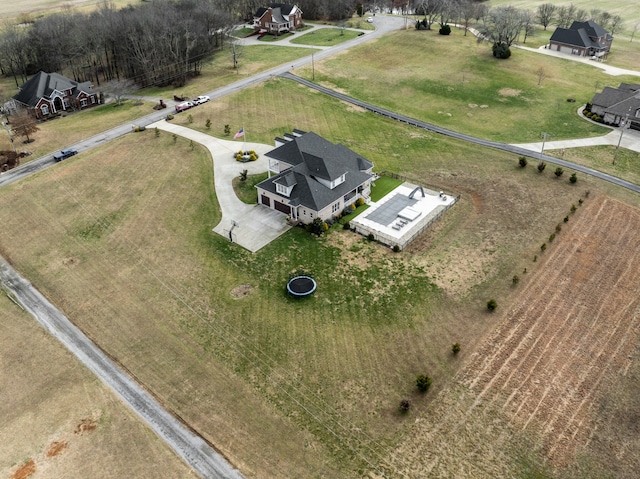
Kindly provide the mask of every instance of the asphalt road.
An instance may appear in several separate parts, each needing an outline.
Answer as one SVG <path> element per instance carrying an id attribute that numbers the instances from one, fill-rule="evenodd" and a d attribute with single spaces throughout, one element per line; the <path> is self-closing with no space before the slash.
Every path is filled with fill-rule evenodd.
<path id="1" fill-rule="evenodd" d="M 418 120 L 381 108 L 369 103 L 356 99 L 304 79 L 289 72 L 284 72 L 280 76 L 297 82 L 315 90 L 360 107 L 367 110 L 394 120 L 402 122 L 422 129 L 483 146 L 538 159 L 590 175 L 636 192 L 640 192 L 640 186 L 611 175 L 574 163 L 543 154 L 535 154 L 530 150 L 516 146 L 474 137 Z"/>

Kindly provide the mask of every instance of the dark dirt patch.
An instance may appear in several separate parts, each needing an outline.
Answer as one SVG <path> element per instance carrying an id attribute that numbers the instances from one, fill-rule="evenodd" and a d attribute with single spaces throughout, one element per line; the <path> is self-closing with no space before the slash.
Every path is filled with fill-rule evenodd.
<path id="1" fill-rule="evenodd" d="M 12 479 L 25 479 L 32 475 L 36 472 L 36 468 L 34 460 L 31 459 L 27 462 L 18 468 L 10 477 Z"/>

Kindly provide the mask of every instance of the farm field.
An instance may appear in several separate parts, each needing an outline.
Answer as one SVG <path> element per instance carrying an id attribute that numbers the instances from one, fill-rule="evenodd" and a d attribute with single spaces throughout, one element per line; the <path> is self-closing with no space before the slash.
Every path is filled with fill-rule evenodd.
<path id="1" fill-rule="evenodd" d="M 448 390 L 466 387 L 452 382 L 522 291 L 511 286 L 511 277 L 526 267 L 533 273 L 544 264 L 531 262 L 540 245 L 586 188 L 594 198 L 610 188 L 583 177 L 576 186 L 530 168 L 520 169 L 512 156 L 463 144 L 397 124 L 281 80 L 274 80 L 195 109 L 193 127 L 203 128 L 208 115 L 216 119 L 210 133 L 222 135 L 223 124 L 235 126 L 249 113 L 246 130 L 252 141 L 268 142 L 294 127 L 313 131 L 346 145 L 376 162 L 376 168 L 394 171 L 426 185 L 462 194 L 459 203 L 432 229 L 400 256 L 339 229 L 318 240 L 296 228 L 253 256 L 210 232 L 219 219 L 211 173 L 210 157 L 186 141 L 150 131 L 125 137 L 0 191 L 0 198 L 9 204 L 21 202 L 20 212 L 1 211 L 0 252 L 161 400 L 215 445 L 249 477 L 360 477 L 362 472 L 420 470 L 422 462 L 409 454 L 400 463 L 395 456 L 419 426 L 449 402 Z M 299 269 L 312 271 L 320 288 L 310 301 L 293 302 L 282 293 L 288 274 Z M 545 455 L 533 453 L 524 459 L 507 447 L 492 467 L 518 477 L 529 477 L 529 465 L 539 471 Z M 537 444 L 536 439 L 521 435 L 502 412 L 496 417 L 505 427 L 505 441 L 516 438 L 526 444 Z M 434 386 L 425 398 L 415 393 L 415 376 L 426 372 L 434 377 Z M 409 396 L 414 406 L 406 418 L 396 411 L 399 399 Z M 483 307 L 489 294 L 497 298 L 501 308 L 492 316 Z M 269 113 L 286 99 L 295 106 L 275 118 Z M 464 348 L 456 359 L 449 354 L 452 342 L 460 342 Z M 448 455 L 451 461 L 468 460 L 461 455 Z M 632 194 L 621 194 L 625 201 L 638 201 Z M 530 280 L 523 274 L 522 289 Z"/>
<path id="2" fill-rule="evenodd" d="M 101 0 L 4 0 L 0 9 L 0 18 L 13 18 L 24 19 L 24 17 L 33 17 L 51 12 L 57 12 L 69 7 L 83 11 L 94 9 L 101 3 Z M 138 3 L 144 0 L 112 0 L 112 3 L 119 8 Z"/>
<path id="3" fill-rule="evenodd" d="M 0 364 L 0 435 L 4 440 L 0 452 L 0 477 L 14 479 L 27 479 L 31 470 L 34 478 L 57 477 L 73 478 L 100 477 L 159 477 L 176 478 L 195 477 L 188 467 L 102 383 L 29 315 L 21 310 L 0 289 L 0 346 L 2 353 Z"/>

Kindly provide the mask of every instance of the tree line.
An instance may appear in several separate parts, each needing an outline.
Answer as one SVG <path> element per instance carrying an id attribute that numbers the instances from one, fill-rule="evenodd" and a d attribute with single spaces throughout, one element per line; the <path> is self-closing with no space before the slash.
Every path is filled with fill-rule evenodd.
<path id="1" fill-rule="evenodd" d="M 43 17 L 28 25 L 7 25 L 0 33 L 0 73 L 14 77 L 16 85 L 27 80 L 29 76 L 41 70 L 49 72 L 60 71 L 70 72 L 76 81 L 90 81 L 100 86 L 101 82 L 129 79 L 140 87 L 169 84 L 182 85 L 190 75 L 195 75 L 200 71 L 202 63 L 222 47 L 224 37 L 235 23 L 230 11 L 211 0 L 156 0 L 151 2 L 118 10 L 105 1 L 96 11 L 87 14 L 68 11 Z"/>

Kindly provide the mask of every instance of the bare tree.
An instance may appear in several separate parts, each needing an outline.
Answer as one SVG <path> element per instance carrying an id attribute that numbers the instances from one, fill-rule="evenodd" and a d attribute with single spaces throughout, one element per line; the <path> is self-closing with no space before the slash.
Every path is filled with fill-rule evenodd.
<path id="1" fill-rule="evenodd" d="M 120 80 L 113 80 L 105 84 L 104 84 L 103 88 L 106 93 L 114 98 L 116 102 L 116 106 L 120 106 L 124 97 L 132 92 L 135 88 L 135 84 L 132 80 L 122 79 Z"/>
<path id="2" fill-rule="evenodd" d="M 584 22 L 588 20 L 588 14 L 586 10 L 584 9 L 577 9 L 575 17 L 575 21 L 582 22 Z"/>
<path id="3" fill-rule="evenodd" d="M 228 43 L 229 45 L 229 52 L 231 56 L 233 63 L 233 67 L 238 75 L 239 71 L 239 60 L 243 53 L 243 48 L 241 44 L 236 40 L 229 36 L 230 40 Z"/>
<path id="4" fill-rule="evenodd" d="M 630 42 L 632 42 L 635 35 L 635 34 L 640 26 L 640 22 L 636 22 L 633 27 L 630 39 Z"/>
<path id="5" fill-rule="evenodd" d="M 32 135 L 40 129 L 37 126 L 36 121 L 28 112 L 27 110 L 22 109 L 18 113 L 11 115 L 11 129 L 16 136 L 25 137 L 26 139 L 23 143 L 29 143 L 35 141 L 28 135 Z"/>
<path id="6" fill-rule="evenodd" d="M 611 34 L 615 34 L 616 31 L 622 26 L 623 22 L 621 16 L 617 15 L 614 15 L 611 19 L 610 27 L 609 27 Z"/>
<path id="7" fill-rule="evenodd" d="M 522 20 L 522 27 L 524 32 L 523 43 L 527 43 L 526 42 L 527 37 L 535 32 L 534 17 L 534 13 L 529 10 L 521 10 Z"/>
<path id="8" fill-rule="evenodd" d="M 537 11 L 537 17 L 539 22 L 544 28 L 545 31 L 548 25 L 553 21 L 556 11 L 556 6 L 550 3 L 546 3 L 538 6 Z"/>
<path id="9" fill-rule="evenodd" d="M 477 6 L 479 5 L 471 0 L 462 0 L 459 7 L 460 17 L 462 23 L 465 29 L 464 36 L 467 36 L 467 31 L 470 25 L 471 20 L 475 18 L 477 11 Z"/>
<path id="10" fill-rule="evenodd" d="M 479 37 L 479 41 L 490 41 L 493 45 L 492 49 L 494 57 L 506 59 L 510 56 L 510 47 L 518 36 L 523 27 L 524 23 L 522 11 L 512 6 L 505 6 L 496 8 L 489 11 L 486 22 L 483 26 Z"/>
<path id="11" fill-rule="evenodd" d="M 536 71 L 537 78 L 538 80 L 537 85 L 540 86 L 541 86 L 543 80 L 548 76 L 544 68 L 542 67 L 541 67 L 537 70 Z"/>
<path id="12" fill-rule="evenodd" d="M 568 7 L 562 5 L 557 8 L 556 13 L 556 23 L 558 27 L 563 28 L 568 28 L 572 21 L 572 16 L 569 11 Z"/>

